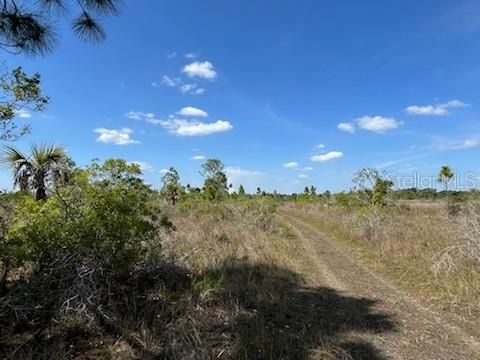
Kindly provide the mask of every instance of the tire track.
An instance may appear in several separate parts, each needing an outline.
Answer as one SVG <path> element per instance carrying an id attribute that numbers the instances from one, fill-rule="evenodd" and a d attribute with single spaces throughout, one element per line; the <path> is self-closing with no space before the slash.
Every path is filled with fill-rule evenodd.
<path id="1" fill-rule="evenodd" d="M 377 274 L 359 262 L 346 250 L 320 233 L 318 229 L 284 211 L 280 211 L 279 216 L 282 221 L 293 227 L 301 242 L 306 256 L 312 265 L 310 271 L 314 272 L 313 278 L 331 287 L 357 297 L 363 297 L 378 301 L 376 310 L 395 315 L 400 330 L 396 333 L 383 334 L 379 336 L 364 334 L 363 336 L 372 337 L 368 339 L 390 357 L 397 359 L 480 359 L 480 343 L 459 327 L 450 323 L 437 313 L 423 307 Z"/>

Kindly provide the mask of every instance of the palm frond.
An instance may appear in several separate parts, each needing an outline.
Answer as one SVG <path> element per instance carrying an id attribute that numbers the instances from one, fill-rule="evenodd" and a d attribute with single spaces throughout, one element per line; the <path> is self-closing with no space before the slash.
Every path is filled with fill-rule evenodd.
<path id="1" fill-rule="evenodd" d="M 60 146 L 45 144 L 39 145 L 35 144 L 31 146 L 31 151 L 32 163 L 38 168 L 50 167 L 55 163 L 60 161 L 65 158 L 65 154 L 64 147 Z"/>
<path id="2" fill-rule="evenodd" d="M 4 167 L 13 167 L 11 168 L 18 166 L 18 163 L 21 162 L 27 161 L 30 159 L 26 156 L 20 151 L 12 146 L 6 145 L 1 153 L 0 158 L 0 165 Z"/>

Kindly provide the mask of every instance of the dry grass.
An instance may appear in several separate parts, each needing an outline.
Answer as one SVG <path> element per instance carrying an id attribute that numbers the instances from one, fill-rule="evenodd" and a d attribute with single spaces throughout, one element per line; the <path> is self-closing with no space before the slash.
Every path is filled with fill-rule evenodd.
<path id="1" fill-rule="evenodd" d="M 467 320 L 477 319 L 480 314 L 480 264 L 478 260 L 478 244 L 480 236 L 478 211 L 474 210 L 462 209 L 454 215 L 449 214 L 446 204 L 439 205 L 435 203 L 429 204 L 422 203 L 384 208 L 348 208 L 339 206 L 322 204 L 309 204 L 305 205 L 289 204 L 285 206 L 288 211 L 315 225 L 327 235 L 342 242 L 351 248 L 370 265 L 387 275 L 404 289 L 414 296 L 443 307 Z"/>
<path id="2" fill-rule="evenodd" d="M 395 330 L 395 325 L 388 315 L 374 311 L 375 300 L 351 297 L 330 288 L 314 286 L 298 273 L 302 260 L 298 258 L 298 240 L 289 228 L 281 226 L 274 221 L 274 207 L 268 202 L 237 201 L 215 204 L 200 202 L 187 204 L 166 210 L 176 230 L 162 233 L 162 243 L 150 245 L 161 247 L 162 258 L 153 257 L 130 274 L 121 278 L 111 277 L 97 284 L 102 312 L 110 314 L 108 319 L 97 316 L 92 319 L 74 315 L 57 318 L 58 304 L 43 293 L 38 299 L 39 305 L 28 317 L 30 321 L 22 321 L 12 316 L 0 318 L 0 346 L 8 358 L 23 359 L 94 359 L 308 359 L 382 359 L 383 357 L 373 345 L 350 334 L 377 333 Z M 10 293 L 16 289 L 24 294 L 40 294 L 42 279 L 31 278 L 29 282 L 15 281 L 10 285 Z"/>

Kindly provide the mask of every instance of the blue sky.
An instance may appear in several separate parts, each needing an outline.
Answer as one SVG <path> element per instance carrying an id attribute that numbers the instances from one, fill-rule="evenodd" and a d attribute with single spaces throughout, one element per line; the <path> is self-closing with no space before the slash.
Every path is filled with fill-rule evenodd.
<path id="1" fill-rule="evenodd" d="M 121 157 L 144 164 L 146 181 L 158 187 L 162 169 L 172 166 L 178 169 L 184 183 L 201 185 L 199 169 L 203 158 L 218 157 L 224 162 L 235 188 L 241 182 L 252 192 L 258 186 L 269 191 L 296 192 L 313 183 L 320 191 L 338 191 L 350 188 L 352 175 L 359 167 L 374 167 L 403 176 L 418 172 L 423 175 L 434 175 L 442 164 L 448 164 L 460 174 L 480 173 L 480 125 L 479 118 L 480 62 L 480 3 L 476 1 L 423 0 L 419 1 L 343 1 L 225 0 L 187 1 L 126 1 L 121 16 L 105 20 L 108 40 L 100 45 L 84 44 L 71 35 L 67 23 L 61 24 L 59 43 L 53 54 L 40 59 L 2 54 L 9 66 L 22 65 L 28 72 L 41 72 L 45 91 L 53 100 L 43 114 L 25 114 L 18 120 L 31 122 L 34 131 L 17 145 L 25 149 L 31 142 L 52 142 L 65 145 L 77 164 L 86 164 L 93 158 Z M 3 169 L 0 175 L 0 186 L 9 187 L 11 175 Z"/>

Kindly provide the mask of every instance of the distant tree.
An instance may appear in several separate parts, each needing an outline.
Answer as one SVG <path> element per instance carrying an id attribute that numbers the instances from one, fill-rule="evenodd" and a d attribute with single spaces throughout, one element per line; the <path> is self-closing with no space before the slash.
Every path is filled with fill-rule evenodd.
<path id="1" fill-rule="evenodd" d="M 37 73 L 32 76 L 28 76 L 20 66 L 12 71 L 1 70 L 0 79 L 0 140 L 13 141 L 24 135 L 30 131 L 30 127 L 24 126 L 18 129 L 14 119 L 19 115 L 28 116 L 28 111 L 42 111 L 49 101 L 48 97 L 43 95 L 40 86 L 40 75 Z"/>
<path id="2" fill-rule="evenodd" d="M 256 191 L 256 195 L 258 196 L 261 195 L 262 191 L 260 187 L 257 187 Z"/>
<path id="3" fill-rule="evenodd" d="M 245 190 L 243 186 L 244 185 L 240 185 L 239 187 L 238 194 L 240 196 L 244 196 L 246 195 Z"/>
<path id="4" fill-rule="evenodd" d="M 69 10 L 75 9 L 79 12 L 71 21 L 71 27 L 73 31 L 81 40 L 90 41 L 102 41 L 106 38 L 106 34 L 102 26 L 96 17 L 117 15 L 119 12 L 121 0 L 39 0 L 35 1 L 3 0 L 0 4 L 0 48 L 12 53 L 22 53 L 30 55 L 42 55 L 51 51 L 56 42 L 56 30 L 52 25 L 62 18 L 66 18 Z"/>
<path id="5" fill-rule="evenodd" d="M 443 184 L 445 191 L 448 191 L 448 185 L 451 180 L 454 176 L 454 174 L 450 167 L 445 165 L 441 167 L 439 173 L 438 181 Z"/>
<path id="6" fill-rule="evenodd" d="M 378 205 L 382 206 L 386 205 L 386 200 L 389 193 L 390 193 L 393 186 L 394 185 L 392 181 L 387 179 L 381 178 L 377 178 L 379 179 L 376 179 L 372 194 L 372 201 L 373 205 Z"/>
<path id="7" fill-rule="evenodd" d="M 304 191 L 304 193 L 303 194 L 307 196 L 310 195 L 310 190 L 308 186 L 305 186 Z"/>
<path id="8" fill-rule="evenodd" d="M 310 188 L 310 194 L 315 196 L 316 194 L 317 188 L 312 185 Z"/>
<path id="9" fill-rule="evenodd" d="M 144 182 L 139 178 L 142 173 L 139 165 L 135 163 L 130 163 L 123 159 L 114 158 L 108 159 L 102 164 L 96 158 L 88 167 L 88 171 L 93 180 L 98 182 L 102 182 L 107 186 L 112 186 L 120 184 L 134 187 Z"/>
<path id="10" fill-rule="evenodd" d="M 31 148 L 31 154 L 27 156 L 15 148 L 10 146 L 6 146 L 0 159 L 0 163 L 11 168 L 13 172 L 14 183 L 14 187 L 19 187 L 21 191 L 34 190 L 36 200 L 42 200 L 46 198 L 47 194 L 47 186 L 49 183 L 53 184 L 55 178 L 58 178 L 60 173 L 66 168 L 66 162 L 67 158 L 64 151 L 63 147 L 52 145 L 33 145 Z"/>
<path id="11" fill-rule="evenodd" d="M 357 193 L 365 195 L 368 202 L 372 205 L 385 205 L 387 196 L 391 191 L 393 186 L 393 182 L 381 176 L 377 169 L 369 168 L 365 168 L 358 171 L 355 175 L 353 181 L 355 185 L 355 189 Z"/>
<path id="12" fill-rule="evenodd" d="M 204 186 L 204 195 L 208 200 L 212 200 L 221 198 L 228 194 L 228 182 L 227 177 L 224 171 L 224 165 L 220 160 L 216 159 L 208 159 L 202 166 L 201 175 L 205 177 Z"/>
<path id="13" fill-rule="evenodd" d="M 183 187 L 180 182 L 180 178 L 178 172 L 172 167 L 161 177 L 162 184 L 161 193 L 172 205 L 176 205 L 182 195 L 185 191 Z"/>
<path id="14" fill-rule="evenodd" d="M 328 190 L 326 190 L 323 194 L 323 196 L 327 198 L 328 200 L 331 196 L 331 192 Z"/>

